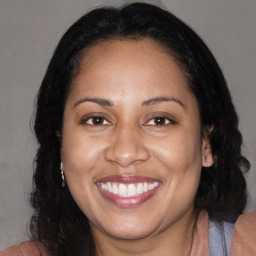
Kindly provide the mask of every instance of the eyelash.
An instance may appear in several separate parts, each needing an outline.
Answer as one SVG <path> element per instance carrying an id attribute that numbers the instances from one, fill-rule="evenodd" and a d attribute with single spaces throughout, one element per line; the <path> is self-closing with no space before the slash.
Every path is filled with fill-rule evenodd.
<path id="1" fill-rule="evenodd" d="M 98 115 L 94 115 L 96 116 L 90 116 L 86 118 L 81 120 L 80 124 L 84 124 L 92 126 L 104 126 L 111 125 L 111 124 L 104 116 Z M 98 122 L 100 123 L 94 123 L 94 121 Z"/>
<path id="2" fill-rule="evenodd" d="M 177 122 L 170 118 L 162 115 L 154 115 L 156 116 L 151 116 L 149 120 L 145 123 L 143 124 L 146 126 L 156 126 L 161 127 L 169 125 L 173 125 L 177 124 Z M 94 116 L 90 116 L 86 118 L 83 118 L 80 122 L 80 124 L 84 125 L 97 126 L 108 126 L 112 124 L 112 123 L 107 120 L 103 115 L 96 115 Z M 159 123 L 155 123 L 158 122 L 159 120 Z M 164 124 L 163 122 L 164 120 Z"/>
<path id="3" fill-rule="evenodd" d="M 165 116 L 157 115 L 152 117 L 151 117 L 149 121 L 144 125 L 149 126 L 162 126 L 173 125 L 177 124 L 174 120 L 167 117 Z M 155 122 L 157 121 L 161 121 L 157 124 Z M 154 124 L 149 123 L 151 122 L 154 122 Z M 164 121 L 164 123 L 161 122 Z"/>

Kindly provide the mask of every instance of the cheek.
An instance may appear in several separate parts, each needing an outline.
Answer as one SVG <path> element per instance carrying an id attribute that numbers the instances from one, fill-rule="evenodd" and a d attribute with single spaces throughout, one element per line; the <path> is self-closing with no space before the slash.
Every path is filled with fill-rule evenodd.
<path id="1" fill-rule="evenodd" d="M 71 179 L 81 180 L 81 177 L 91 175 L 91 169 L 95 167 L 99 161 L 102 156 L 103 149 L 105 144 L 99 141 L 84 135 L 84 131 L 78 131 L 71 133 L 72 129 L 67 129 L 63 132 L 62 153 L 62 157 L 63 165 L 65 169 L 65 174 L 68 180 Z"/>
<path id="2" fill-rule="evenodd" d="M 70 132 L 75 130 L 73 129 L 68 129 L 68 127 L 63 131 L 62 154 L 62 158 L 66 181 L 69 188 L 70 192 L 76 203 L 82 211 L 89 219 L 93 219 L 93 214 L 91 213 L 91 209 L 95 203 L 91 199 L 95 197 L 95 190 L 93 181 L 95 175 L 94 168 L 97 168 L 99 160 L 102 156 L 103 147 L 103 143 L 98 143 L 97 140 L 85 136 L 83 131 L 76 130 L 76 132 Z"/>
<path id="3" fill-rule="evenodd" d="M 155 155 L 157 159 L 163 163 L 170 171 L 182 173 L 193 168 L 193 170 L 201 170 L 201 144 L 199 136 L 191 136 L 193 135 L 188 136 L 187 133 L 185 136 L 181 134 L 176 134 L 171 136 L 160 143 L 158 142 L 157 150 L 153 149 Z"/>

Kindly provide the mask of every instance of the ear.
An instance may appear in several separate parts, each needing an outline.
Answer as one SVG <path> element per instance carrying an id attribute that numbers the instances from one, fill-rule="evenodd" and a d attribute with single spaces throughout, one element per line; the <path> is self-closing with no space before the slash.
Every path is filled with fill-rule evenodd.
<path id="1" fill-rule="evenodd" d="M 213 159 L 212 151 L 210 143 L 209 136 L 213 129 L 212 125 L 211 127 L 208 126 L 204 128 L 204 136 L 202 144 L 202 166 L 204 167 L 208 167 L 212 166 L 214 162 Z"/>

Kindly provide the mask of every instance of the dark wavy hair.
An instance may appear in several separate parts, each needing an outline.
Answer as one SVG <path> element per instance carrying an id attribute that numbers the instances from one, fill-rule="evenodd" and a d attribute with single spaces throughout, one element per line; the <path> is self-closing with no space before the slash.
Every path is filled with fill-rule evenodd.
<path id="1" fill-rule="evenodd" d="M 58 130 L 61 134 L 63 122 L 63 113 L 72 82 L 79 70 L 79 65 L 86 49 L 101 41 L 110 40 L 139 40 L 146 38 L 153 40 L 162 46 L 176 61 L 187 76 L 188 84 L 196 99 L 199 110 L 202 130 L 210 126 L 214 129 L 208 134 L 214 158 L 214 165 L 208 168 L 202 168 L 200 184 L 195 199 L 195 209 L 206 209 L 211 217 L 219 220 L 234 221 L 243 210 L 246 203 L 246 184 L 242 173 L 249 169 L 249 162 L 241 153 L 242 138 L 238 128 L 238 119 L 223 73 L 209 49 L 194 31 L 171 13 L 153 5 L 140 3 L 134 3 L 120 8 L 101 8 L 94 10 L 83 16 L 69 28 L 60 41 L 49 64 L 38 95 L 34 129 L 39 145 L 35 160 L 34 183 L 33 191 L 31 195 L 31 202 L 34 212 L 31 222 L 32 239 L 43 243 L 52 255 L 76 255 L 95 255 L 95 249 L 87 218 L 81 211 L 74 201 L 67 186 L 63 189 L 61 185 L 60 160 L 60 140 L 56 134 Z"/>

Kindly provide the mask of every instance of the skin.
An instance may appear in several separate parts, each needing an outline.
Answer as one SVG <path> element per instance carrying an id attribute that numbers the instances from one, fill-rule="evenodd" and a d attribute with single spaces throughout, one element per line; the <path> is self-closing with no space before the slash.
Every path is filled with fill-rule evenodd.
<path id="1" fill-rule="evenodd" d="M 192 243 L 192 239 L 196 215 L 193 204 L 199 181 L 202 166 L 210 166 L 212 162 L 212 154 L 207 138 L 201 136 L 199 115 L 195 98 L 189 89 L 184 73 L 171 56 L 161 47 L 156 43 L 148 39 L 126 41 L 116 40 L 101 42 L 86 50 L 80 66 L 80 71 L 74 82 L 66 103 L 62 137 L 62 148 L 61 155 L 67 183 L 73 197 L 79 207 L 89 220 L 98 255 L 156 255 L 160 256 L 173 255 L 189 255 Z M 126 208 L 120 207 L 104 198 L 95 182 L 108 175 L 139 176 L 145 176 L 159 180 L 161 185 L 150 199 L 139 206 Z M 111 102 L 111 106 L 106 106 L 100 102 L 84 101 L 85 98 L 101 98 Z M 167 97 L 172 99 L 167 101 L 153 101 L 145 105 L 145 101 L 157 97 Z M 95 116 L 101 117 L 97 124 Z"/>

